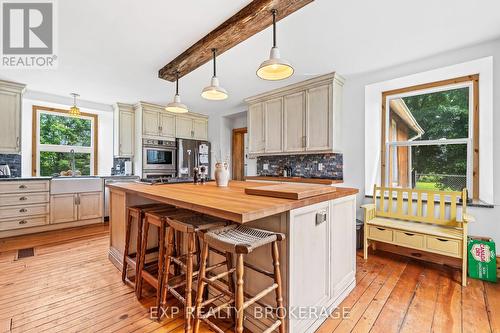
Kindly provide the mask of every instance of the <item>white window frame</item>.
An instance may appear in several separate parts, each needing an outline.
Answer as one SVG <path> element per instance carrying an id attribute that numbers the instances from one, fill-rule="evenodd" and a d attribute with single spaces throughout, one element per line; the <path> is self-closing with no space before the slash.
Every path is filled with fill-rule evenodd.
<path id="1" fill-rule="evenodd" d="M 95 123 L 96 119 L 94 117 L 82 115 L 78 117 L 81 118 L 86 119 L 91 121 L 91 142 L 90 147 L 67 145 L 60 145 L 40 144 L 40 118 L 41 114 L 47 114 L 57 116 L 67 117 L 71 117 L 70 115 L 61 112 L 57 112 L 49 111 L 41 109 L 37 109 L 36 116 L 36 129 L 37 127 L 36 136 L 36 175 L 40 177 L 40 152 L 57 152 L 70 153 L 73 148 L 75 153 L 90 153 L 90 175 L 95 175 L 95 170 L 94 169 L 96 156 L 95 155 Z"/>
<path id="2" fill-rule="evenodd" d="M 389 134 L 389 130 L 391 125 L 390 120 L 390 107 L 387 107 L 385 111 L 386 113 L 385 120 L 386 124 L 385 129 L 385 142 L 386 148 L 384 157 L 387 165 L 389 165 L 391 147 L 408 147 L 430 145 L 440 145 L 463 144 L 467 144 L 467 159 L 466 182 L 466 187 L 470 196 L 472 196 L 473 186 L 473 139 L 474 93 L 474 86 L 473 81 L 469 81 L 456 84 L 435 87 L 427 89 L 417 90 L 405 93 L 390 95 L 386 96 L 386 106 L 390 105 L 390 100 L 394 99 L 426 94 L 462 88 L 469 88 L 469 104 L 468 119 L 469 123 L 468 130 L 468 138 L 452 139 L 422 140 L 418 141 L 390 141 Z M 390 168 L 385 168 L 385 181 L 387 186 L 389 176 Z M 408 169 L 409 167 L 408 174 L 411 178 L 411 158 L 409 158 Z"/>

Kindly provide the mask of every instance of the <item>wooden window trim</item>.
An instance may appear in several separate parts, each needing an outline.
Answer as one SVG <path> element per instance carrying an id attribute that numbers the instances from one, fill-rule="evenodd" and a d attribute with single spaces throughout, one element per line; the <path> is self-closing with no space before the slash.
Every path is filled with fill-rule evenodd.
<path id="1" fill-rule="evenodd" d="M 421 90 L 425 90 L 434 88 L 444 86 L 468 82 L 472 82 L 473 86 L 473 125 L 473 134 L 472 143 L 473 147 L 472 168 L 472 189 L 473 199 L 479 199 L 479 74 L 474 74 L 455 78 L 417 85 L 386 91 L 382 92 L 381 127 L 381 184 L 385 184 L 386 166 L 385 156 L 386 152 L 386 106 L 386 100 L 388 96 L 402 94 Z"/>
<path id="2" fill-rule="evenodd" d="M 37 136 L 36 134 L 38 129 L 37 126 L 37 111 L 45 111 L 69 115 L 69 110 L 60 109 L 34 105 L 32 107 L 32 176 L 37 176 L 37 155 L 38 151 L 37 146 Z M 85 113 L 82 112 L 80 115 L 93 118 L 94 135 L 93 139 L 94 145 L 94 158 L 93 175 L 98 174 L 97 169 L 98 171 L 98 115 L 95 114 Z"/>

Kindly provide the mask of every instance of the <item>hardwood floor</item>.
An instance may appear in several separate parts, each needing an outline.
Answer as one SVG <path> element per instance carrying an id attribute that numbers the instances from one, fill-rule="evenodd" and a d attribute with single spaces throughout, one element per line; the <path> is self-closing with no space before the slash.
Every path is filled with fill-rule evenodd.
<path id="1" fill-rule="evenodd" d="M 0 332 L 183 332 L 183 319 L 180 313 L 158 323 L 150 319 L 148 311 L 153 302 L 152 291 L 146 293 L 146 297 L 139 302 L 130 288 L 122 284 L 120 274 L 107 258 L 108 242 L 107 227 L 95 227 L 23 237 L 0 241 Z M 500 332 L 500 285 L 469 279 L 467 288 L 461 288 L 459 271 L 445 267 L 421 262 L 378 251 L 365 262 L 359 253 L 357 260 L 357 286 L 339 307 L 349 309 L 349 316 L 345 318 L 334 316 L 326 321 L 316 333 L 346 332 Z M 34 256 L 18 259 L 16 249 L 34 246 Z M 229 323 L 224 323 L 228 333 L 232 330 Z M 207 327 L 203 327 L 204 333 L 209 331 Z"/>

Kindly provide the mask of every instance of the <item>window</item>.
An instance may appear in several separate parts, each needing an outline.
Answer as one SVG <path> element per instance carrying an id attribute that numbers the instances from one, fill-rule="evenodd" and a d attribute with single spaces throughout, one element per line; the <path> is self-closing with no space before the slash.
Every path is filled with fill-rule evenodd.
<path id="1" fill-rule="evenodd" d="M 77 174 L 86 175 L 94 175 L 97 169 L 97 115 L 87 114 L 83 113 L 78 117 L 73 117 L 69 115 L 68 111 L 37 106 L 33 106 L 33 144 L 32 175 L 37 176 L 72 175 L 67 171 L 71 171 L 74 163 L 74 167 Z"/>
<path id="2" fill-rule="evenodd" d="M 382 183 L 396 187 L 409 187 L 417 189 L 438 190 L 461 190 L 467 187 L 471 197 L 477 198 L 479 194 L 478 169 L 479 155 L 478 138 L 478 75 L 465 77 L 390 91 L 383 93 L 382 148 L 381 174 Z"/>

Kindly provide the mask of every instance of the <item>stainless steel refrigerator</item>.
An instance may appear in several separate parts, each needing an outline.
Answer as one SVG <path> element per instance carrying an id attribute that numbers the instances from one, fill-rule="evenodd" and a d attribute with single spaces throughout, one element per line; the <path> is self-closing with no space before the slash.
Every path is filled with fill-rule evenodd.
<path id="1" fill-rule="evenodd" d="M 177 139 L 177 177 L 193 177 L 193 168 L 203 166 L 207 167 L 207 177 L 211 178 L 211 172 L 210 167 L 211 163 L 210 148 L 211 150 L 210 142 L 197 140 L 183 139 Z"/>

